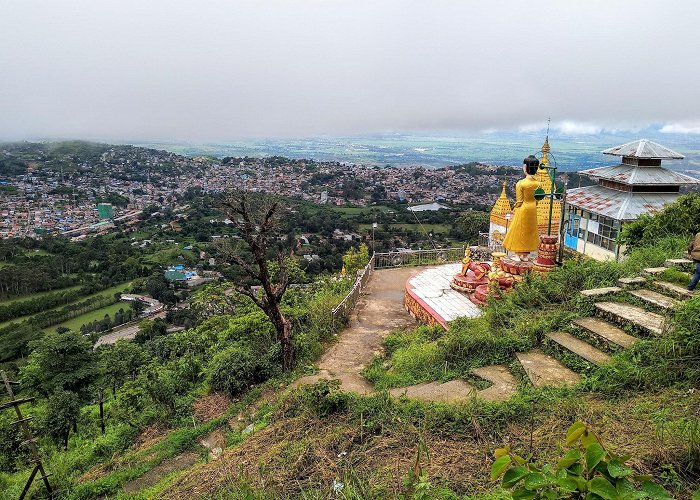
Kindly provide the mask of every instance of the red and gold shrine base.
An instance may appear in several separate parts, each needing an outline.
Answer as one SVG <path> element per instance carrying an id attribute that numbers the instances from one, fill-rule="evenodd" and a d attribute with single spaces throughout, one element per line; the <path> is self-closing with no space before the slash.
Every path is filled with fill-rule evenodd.
<path id="1" fill-rule="evenodd" d="M 540 235 L 540 242 L 537 259 L 534 261 L 533 270 L 542 274 L 550 272 L 556 268 L 556 260 L 559 247 L 557 235 Z"/>
<path id="2" fill-rule="evenodd" d="M 469 293 L 473 292 L 479 285 L 488 284 L 489 280 L 487 276 L 483 276 L 481 279 L 477 279 L 472 270 L 468 271 L 466 276 L 459 273 L 455 274 L 450 284 L 450 287 L 455 290 L 462 292 Z"/>
<path id="3" fill-rule="evenodd" d="M 503 257 L 501 260 L 501 270 L 509 274 L 516 276 L 522 276 L 528 273 L 532 270 L 533 266 L 533 262 L 529 261 L 518 261 L 508 257 Z"/>

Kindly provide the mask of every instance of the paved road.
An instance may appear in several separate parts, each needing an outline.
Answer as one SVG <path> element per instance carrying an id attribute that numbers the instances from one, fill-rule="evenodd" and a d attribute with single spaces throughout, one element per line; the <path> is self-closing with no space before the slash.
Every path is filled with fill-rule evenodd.
<path id="1" fill-rule="evenodd" d="M 138 322 L 135 322 L 128 325 L 114 329 L 113 331 L 100 337 L 95 344 L 94 348 L 107 344 L 113 344 L 119 340 L 124 339 L 134 339 L 139 329 Z M 146 319 L 165 318 L 166 315 L 165 311 L 161 311 L 161 312 Z"/>

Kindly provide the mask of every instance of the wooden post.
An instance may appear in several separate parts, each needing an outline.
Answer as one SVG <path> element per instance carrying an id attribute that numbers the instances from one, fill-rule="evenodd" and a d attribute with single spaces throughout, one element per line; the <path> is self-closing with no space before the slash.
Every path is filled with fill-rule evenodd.
<path id="1" fill-rule="evenodd" d="M 30 449 L 35 466 L 19 498 L 23 500 L 31 485 L 37 473 L 41 473 L 40 477 L 43 481 L 49 498 L 54 498 L 53 491 L 48 480 L 49 475 L 45 472 L 35 439 L 32 434 L 27 422 L 32 418 L 30 417 L 24 418 L 20 408 L 20 404 L 31 401 L 35 398 L 27 398 L 16 400 L 12 388 L 12 384 L 15 383 L 8 380 L 5 371 L 0 370 L 0 375 L 10 399 L 8 403 L 0 405 L 0 409 L 7 408 L 13 406 L 18 420 L 13 423 L 19 424 L 22 429 L 25 439 L 23 443 L 27 445 Z"/>
<path id="2" fill-rule="evenodd" d="M 98 391 L 98 400 L 97 402 L 99 405 L 100 422 L 101 430 L 102 435 L 105 436 L 105 431 L 104 412 L 103 403 L 105 402 L 104 395 L 104 391 L 101 387 Z"/>

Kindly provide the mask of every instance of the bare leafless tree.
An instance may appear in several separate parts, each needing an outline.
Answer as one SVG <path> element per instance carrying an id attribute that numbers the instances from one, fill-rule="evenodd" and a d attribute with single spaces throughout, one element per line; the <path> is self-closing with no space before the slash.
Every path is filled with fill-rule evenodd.
<path id="1" fill-rule="evenodd" d="M 243 191 L 236 191 L 227 194 L 223 202 L 224 211 L 252 254 L 252 260 L 242 254 L 240 246 L 223 244 L 221 248 L 226 259 L 240 268 L 245 275 L 251 278 L 252 283 L 234 283 L 233 287 L 238 292 L 250 298 L 268 317 L 273 325 L 282 348 L 282 361 L 283 371 L 291 370 L 294 359 L 294 350 L 291 323 L 283 314 L 280 306 L 282 298 L 290 282 L 289 270 L 285 263 L 286 253 L 276 251 L 277 269 L 271 271 L 268 256 L 268 247 L 270 236 L 278 229 L 281 205 L 274 199 L 249 194 Z"/>

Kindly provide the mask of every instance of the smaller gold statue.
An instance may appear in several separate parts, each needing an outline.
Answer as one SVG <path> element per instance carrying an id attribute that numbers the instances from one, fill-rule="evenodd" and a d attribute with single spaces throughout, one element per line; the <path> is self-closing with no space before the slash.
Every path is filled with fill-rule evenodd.
<path id="1" fill-rule="evenodd" d="M 462 260 L 462 264 L 461 275 L 466 276 L 467 273 L 469 269 L 469 264 L 472 262 L 470 254 L 470 249 L 467 245 L 465 248 L 464 258 Z"/>

